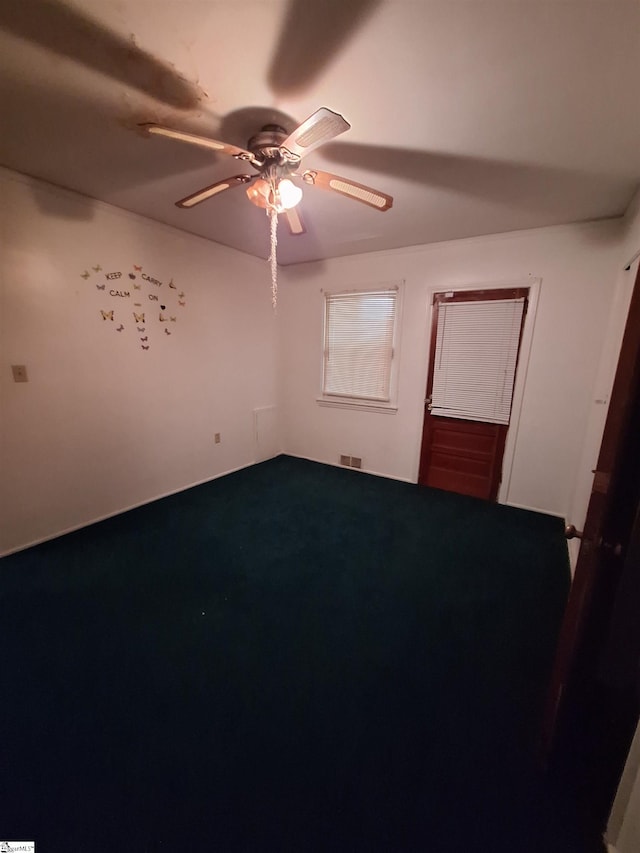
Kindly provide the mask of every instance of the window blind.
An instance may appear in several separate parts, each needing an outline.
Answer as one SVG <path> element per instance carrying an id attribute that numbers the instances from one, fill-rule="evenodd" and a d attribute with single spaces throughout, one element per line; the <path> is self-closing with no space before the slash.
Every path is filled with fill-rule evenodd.
<path id="1" fill-rule="evenodd" d="M 520 299 L 443 303 L 439 305 L 431 407 L 431 414 L 501 424 L 509 423 L 522 320 L 526 300 Z"/>
<path id="2" fill-rule="evenodd" d="M 390 384 L 394 329 L 397 299 L 397 290 L 378 291 L 326 295 L 323 386 L 323 394 L 327 395 L 386 402 L 390 401 Z"/>

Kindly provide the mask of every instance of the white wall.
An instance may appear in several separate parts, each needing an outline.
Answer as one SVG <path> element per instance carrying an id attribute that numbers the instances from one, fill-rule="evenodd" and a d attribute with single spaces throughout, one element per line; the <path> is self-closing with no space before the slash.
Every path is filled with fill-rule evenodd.
<path id="1" fill-rule="evenodd" d="M 621 220 L 605 222 L 534 230 L 337 259 L 321 263 L 290 266 L 285 271 L 280 299 L 280 368 L 283 385 L 281 401 L 284 451 L 336 465 L 340 453 L 361 456 L 365 470 L 413 482 L 417 481 L 427 363 L 431 292 L 478 284 L 519 282 L 535 277 L 542 281 L 527 378 L 508 491 L 504 498 L 509 503 L 567 516 L 571 507 L 598 366 L 615 289 L 615 274 L 620 254 Z M 397 280 L 405 280 L 401 340 L 398 412 L 394 415 L 320 407 L 315 401 L 320 389 L 323 309 L 323 289 L 338 290 Z"/>
<path id="2" fill-rule="evenodd" d="M 0 268 L 0 347 L 1 455 L 0 554 L 250 463 L 257 458 L 254 410 L 276 405 L 276 321 L 271 308 L 268 269 L 263 262 L 92 200 L 0 170 L 2 249 Z M 10 364 L 26 364 L 30 382 L 16 385 L 12 379 Z M 263 436 L 259 456 L 264 459 L 264 446 L 279 447 L 278 436 Z M 132 311 L 145 312 L 145 333 L 138 333 Z M 163 283 L 160 287 L 142 279 L 133 264 Z M 159 323 L 160 303 L 175 320 Z M 123 271 L 122 279 L 106 281 L 107 271 Z M 115 310 L 114 322 L 102 319 L 101 309 Z M 111 288 L 131 293 L 129 297 L 109 296 Z M 214 445 L 213 432 L 221 432 L 222 444 Z M 138 292 L 128 273 L 137 274 Z M 185 293 L 184 306 L 177 305 L 180 292 Z M 159 296 L 158 303 L 147 299 L 149 292 Z M 147 351 L 139 339 L 146 336 Z M 168 288 L 171 277 L 178 287 Z"/>

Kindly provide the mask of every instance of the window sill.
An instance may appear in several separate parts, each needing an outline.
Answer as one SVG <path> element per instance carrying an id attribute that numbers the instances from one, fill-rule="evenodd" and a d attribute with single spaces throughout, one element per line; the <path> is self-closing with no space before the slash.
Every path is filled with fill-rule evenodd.
<path id="1" fill-rule="evenodd" d="M 320 406 L 373 412 L 387 414 L 397 414 L 397 407 L 391 404 L 360 401 L 351 399 L 323 398 L 316 398 L 316 401 Z"/>

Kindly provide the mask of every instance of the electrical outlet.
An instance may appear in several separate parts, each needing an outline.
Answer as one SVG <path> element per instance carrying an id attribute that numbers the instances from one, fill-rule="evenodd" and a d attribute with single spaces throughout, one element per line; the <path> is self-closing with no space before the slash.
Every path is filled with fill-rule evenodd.
<path id="1" fill-rule="evenodd" d="M 25 365 L 12 365 L 12 370 L 13 378 L 14 382 L 28 382 L 27 370 Z"/>
<path id="2" fill-rule="evenodd" d="M 214 438 L 215 445 L 216 444 L 220 444 L 221 442 L 221 434 L 219 433 L 215 433 Z"/>

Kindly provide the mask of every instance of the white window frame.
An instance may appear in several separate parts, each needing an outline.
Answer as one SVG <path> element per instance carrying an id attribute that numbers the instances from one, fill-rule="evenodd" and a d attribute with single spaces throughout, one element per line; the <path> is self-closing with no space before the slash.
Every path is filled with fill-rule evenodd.
<path id="1" fill-rule="evenodd" d="M 351 409 L 388 414 L 395 414 L 397 410 L 397 395 L 399 364 L 399 346 L 402 306 L 402 282 L 395 281 L 337 291 L 325 291 L 323 295 L 323 317 L 320 374 L 320 393 L 316 400 L 319 405 L 347 409 Z M 389 401 L 372 400 L 364 398 L 324 394 L 325 346 L 328 316 L 327 307 L 327 300 L 331 297 L 359 294 L 372 294 L 396 290 L 396 300 L 392 344 L 392 353 L 389 382 Z"/>

